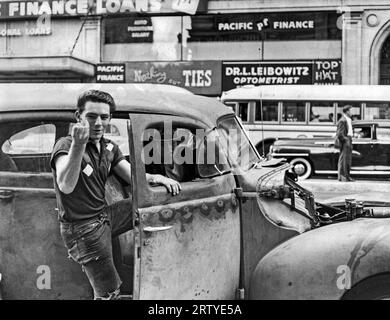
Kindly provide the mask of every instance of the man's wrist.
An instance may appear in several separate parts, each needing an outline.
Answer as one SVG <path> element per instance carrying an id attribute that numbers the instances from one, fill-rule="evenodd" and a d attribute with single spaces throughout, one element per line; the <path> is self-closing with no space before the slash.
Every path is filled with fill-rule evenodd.
<path id="1" fill-rule="evenodd" d="M 74 147 L 78 148 L 82 148 L 86 146 L 87 142 L 78 142 L 74 140 L 72 140 L 72 143 Z"/>

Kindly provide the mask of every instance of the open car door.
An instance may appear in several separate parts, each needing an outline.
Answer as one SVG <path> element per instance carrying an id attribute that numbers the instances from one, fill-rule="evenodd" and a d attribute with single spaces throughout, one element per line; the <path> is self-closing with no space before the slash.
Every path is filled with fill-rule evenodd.
<path id="1" fill-rule="evenodd" d="M 173 196 L 162 186 L 151 186 L 146 181 L 146 173 L 167 174 L 167 170 L 158 171 L 164 169 L 165 163 L 170 156 L 169 144 L 173 138 L 172 133 L 177 129 L 186 129 L 193 132 L 197 129 L 202 129 L 203 124 L 185 117 L 145 114 L 130 114 L 129 138 L 130 160 L 132 167 L 132 185 L 135 243 L 134 299 L 233 299 L 239 284 L 240 252 L 240 238 L 239 209 L 234 192 L 235 180 L 231 172 L 210 178 L 203 178 L 195 175 L 180 182 L 182 189 L 179 195 Z M 161 163 L 148 163 L 148 156 L 161 161 Z"/>

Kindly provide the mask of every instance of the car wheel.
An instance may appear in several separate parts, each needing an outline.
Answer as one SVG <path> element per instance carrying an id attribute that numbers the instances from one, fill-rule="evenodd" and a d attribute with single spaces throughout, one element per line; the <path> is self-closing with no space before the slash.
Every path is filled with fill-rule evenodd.
<path id="1" fill-rule="evenodd" d="M 290 164 L 294 165 L 294 170 L 298 177 L 298 180 L 304 180 L 310 177 L 312 173 L 312 166 L 310 162 L 307 159 L 303 158 L 295 158 L 290 161 Z"/>
<path id="2" fill-rule="evenodd" d="M 366 279 L 358 283 L 343 295 L 342 299 L 345 300 L 390 300 L 390 274 L 380 274 L 382 275 L 377 275 Z"/>

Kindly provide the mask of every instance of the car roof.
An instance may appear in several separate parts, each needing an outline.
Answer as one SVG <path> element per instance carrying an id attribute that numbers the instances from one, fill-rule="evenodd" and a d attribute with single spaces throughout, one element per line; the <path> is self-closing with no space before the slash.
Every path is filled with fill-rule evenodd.
<path id="1" fill-rule="evenodd" d="M 183 116 L 195 119 L 209 125 L 214 125 L 216 120 L 221 116 L 228 114 L 235 114 L 232 109 L 224 105 L 215 98 L 209 98 L 195 95 L 186 89 L 174 86 L 158 84 L 82 84 L 75 83 L 69 84 L 52 84 L 30 83 L 28 84 L 0 84 L 0 113 L 12 111 L 38 111 L 51 110 L 74 111 L 76 108 L 77 97 L 83 92 L 90 89 L 96 89 L 108 92 L 113 96 L 117 106 L 117 111 L 122 111 L 136 113 L 140 113 L 163 114 L 175 116 Z"/>
<path id="2" fill-rule="evenodd" d="M 263 86 L 245 86 L 227 91 L 222 93 L 221 101 L 236 100 L 257 100 L 261 98 L 263 99 L 276 100 L 300 100 L 302 99 L 308 101 L 356 101 L 360 102 L 369 101 L 381 101 L 390 102 L 390 90 L 388 85 L 265 85 Z"/>
<path id="3" fill-rule="evenodd" d="M 356 125 L 369 125 L 376 124 L 380 127 L 390 127 L 390 119 L 388 120 L 381 119 L 379 120 L 357 120 L 353 121 L 353 124 Z"/>

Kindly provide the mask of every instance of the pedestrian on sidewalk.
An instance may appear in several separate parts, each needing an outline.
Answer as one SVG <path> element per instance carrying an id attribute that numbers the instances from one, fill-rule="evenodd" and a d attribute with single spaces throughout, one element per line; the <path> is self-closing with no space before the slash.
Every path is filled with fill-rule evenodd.
<path id="1" fill-rule="evenodd" d="M 355 181 L 350 177 L 350 173 L 352 161 L 352 138 L 353 134 L 352 123 L 352 116 L 351 105 L 345 105 L 343 109 L 343 114 L 337 124 L 337 128 L 335 144 L 340 150 L 338 164 L 338 181 L 350 182 Z"/>

